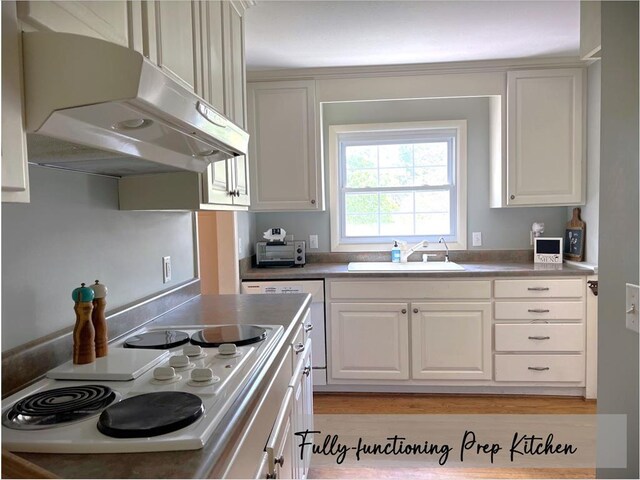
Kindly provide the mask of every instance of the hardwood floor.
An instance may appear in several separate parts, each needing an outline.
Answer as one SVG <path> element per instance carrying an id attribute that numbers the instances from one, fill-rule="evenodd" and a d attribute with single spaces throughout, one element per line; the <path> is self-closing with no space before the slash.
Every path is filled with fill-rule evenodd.
<path id="1" fill-rule="evenodd" d="M 575 397 L 512 396 L 488 395 L 446 395 L 424 394 L 372 394 L 352 393 L 348 394 L 316 393 L 314 397 L 314 414 L 345 414 L 349 415 L 366 414 L 596 414 L 596 402 Z M 334 466 L 330 467 L 315 467 L 311 467 L 308 478 L 346 479 L 359 478 L 409 479 L 501 478 L 595 478 L 595 469 L 585 468 L 576 469 L 504 468 L 395 468 L 391 469 L 379 468 L 359 468 Z"/>

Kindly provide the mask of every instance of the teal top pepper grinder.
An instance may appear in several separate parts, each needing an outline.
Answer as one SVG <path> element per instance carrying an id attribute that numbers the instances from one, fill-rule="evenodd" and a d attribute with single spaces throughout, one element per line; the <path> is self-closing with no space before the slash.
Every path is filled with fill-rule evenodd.
<path id="1" fill-rule="evenodd" d="M 86 364 L 94 362 L 96 357 L 95 348 L 95 332 L 91 318 L 93 307 L 94 292 L 91 288 L 87 287 L 82 282 L 81 286 L 73 290 L 72 294 L 72 298 L 75 302 L 74 309 L 76 316 L 76 321 L 73 333 L 73 364 Z"/>
<path id="2" fill-rule="evenodd" d="M 99 283 L 99 280 L 96 280 L 94 285 L 90 287 L 94 293 L 92 317 L 92 322 L 95 332 L 95 353 L 97 358 L 106 356 L 108 352 L 108 335 L 106 319 L 105 315 L 107 288 L 105 285 Z"/>

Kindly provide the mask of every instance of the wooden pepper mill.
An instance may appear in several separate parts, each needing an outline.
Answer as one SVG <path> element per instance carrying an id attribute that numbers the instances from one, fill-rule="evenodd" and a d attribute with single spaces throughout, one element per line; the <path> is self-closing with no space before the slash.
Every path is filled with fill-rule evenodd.
<path id="1" fill-rule="evenodd" d="M 95 353 L 98 358 L 106 356 L 108 352 L 108 336 L 106 319 L 105 315 L 107 288 L 105 285 L 99 283 L 99 280 L 96 280 L 94 285 L 90 287 L 94 293 L 92 317 L 92 322 L 95 332 Z"/>
<path id="2" fill-rule="evenodd" d="M 74 342 L 73 349 L 73 364 L 85 364 L 95 362 L 95 332 L 91 318 L 93 307 L 94 292 L 91 288 L 87 287 L 82 282 L 81 286 L 73 290 L 72 297 L 75 303 L 74 310 L 76 314 L 76 321 L 73 333 L 73 338 Z"/>

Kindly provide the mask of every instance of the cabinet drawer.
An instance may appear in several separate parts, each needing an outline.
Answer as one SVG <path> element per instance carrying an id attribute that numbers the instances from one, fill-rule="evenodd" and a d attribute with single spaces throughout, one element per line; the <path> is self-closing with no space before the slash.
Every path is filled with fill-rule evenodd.
<path id="1" fill-rule="evenodd" d="M 572 351 L 580 352 L 584 350 L 584 324 L 495 324 L 495 351 L 547 352 Z"/>
<path id="2" fill-rule="evenodd" d="M 496 354 L 494 358 L 495 368 L 495 381 L 536 382 L 584 382 L 585 362 L 583 355 L 504 355 Z"/>
<path id="3" fill-rule="evenodd" d="M 512 320 L 517 319 L 532 320 L 536 319 L 581 320 L 584 316 L 584 311 L 585 307 L 583 302 L 554 302 L 550 301 L 546 302 L 539 301 L 521 302 L 503 302 L 495 301 L 495 320 Z"/>
<path id="4" fill-rule="evenodd" d="M 496 280 L 494 284 L 494 294 L 495 298 L 541 298 L 564 297 L 579 298 L 583 297 L 584 290 L 583 279 L 533 279 L 503 280 Z"/>
<path id="5" fill-rule="evenodd" d="M 416 300 L 459 299 L 489 299 L 491 295 L 491 281 L 487 280 L 433 281 L 415 281 L 388 280 L 384 281 L 351 281 L 347 282 L 331 281 L 329 291 L 332 299 L 411 299 Z"/>

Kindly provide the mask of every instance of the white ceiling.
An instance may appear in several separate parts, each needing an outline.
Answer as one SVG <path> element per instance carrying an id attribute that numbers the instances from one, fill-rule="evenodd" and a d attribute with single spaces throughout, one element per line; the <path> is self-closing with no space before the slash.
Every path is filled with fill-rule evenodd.
<path id="1" fill-rule="evenodd" d="M 377 1 L 355 0 L 293 0 L 287 1 L 257 0 L 257 4 L 246 12 L 246 45 L 247 69 L 252 70 L 317 67 L 405 64 L 536 57 L 575 56 L 579 52 L 579 1 L 476 1 L 382 0 Z"/>

